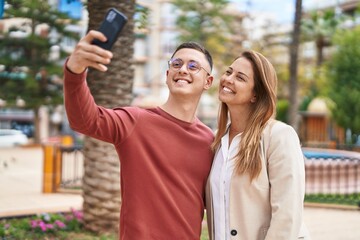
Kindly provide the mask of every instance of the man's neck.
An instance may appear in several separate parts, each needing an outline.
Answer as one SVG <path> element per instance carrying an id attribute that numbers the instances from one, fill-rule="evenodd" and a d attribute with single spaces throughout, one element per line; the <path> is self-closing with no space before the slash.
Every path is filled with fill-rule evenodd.
<path id="1" fill-rule="evenodd" d="M 173 101 L 175 100 L 168 99 L 164 104 L 159 107 L 164 110 L 166 112 L 174 117 L 183 121 L 192 123 L 195 119 L 196 110 L 197 108 L 198 102 L 188 102 L 190 101 L 185 102 Z"/>

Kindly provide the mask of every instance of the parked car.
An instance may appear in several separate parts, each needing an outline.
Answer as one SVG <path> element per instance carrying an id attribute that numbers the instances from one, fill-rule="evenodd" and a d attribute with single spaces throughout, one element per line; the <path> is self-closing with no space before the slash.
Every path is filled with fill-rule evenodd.
<path id="1" fill-rule="evenodd" d="M 20 131 L 19 130 L 9 129 L 0 129 L 0 147 L 11 147 L 24 145 L 28 144 L 29 141 L 26 135 Z"/>

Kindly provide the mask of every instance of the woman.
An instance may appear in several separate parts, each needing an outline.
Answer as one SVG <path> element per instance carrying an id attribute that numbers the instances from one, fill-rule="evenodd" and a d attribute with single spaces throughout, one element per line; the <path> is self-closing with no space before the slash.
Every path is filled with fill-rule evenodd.
<path id="1" fill-rule="evenodd" d="M 292 127 L 273 119 L 276 112 L 276 96 L 277 78 L 275 70 L 269 61 L 262 55 L 254 51 L 245 51 L 234 61 L 221 78 L 219 89 L 219 98 L 221 102 L 217 132 L 212 147 L 216 153 L 207 186 L 207 212 L 210 240 L 217 240 L 233 239 L 240 240 L 281 240 L 308 239 L 302 226 L 303 204 L 305 180 L 304 167 L 304 160 L 297 134 Z"/>

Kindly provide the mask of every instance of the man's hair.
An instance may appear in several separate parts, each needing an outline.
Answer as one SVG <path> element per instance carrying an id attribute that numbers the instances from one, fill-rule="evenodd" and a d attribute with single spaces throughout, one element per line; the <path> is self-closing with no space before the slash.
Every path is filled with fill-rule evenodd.
<path id="1" fill-rule="evenodd" d="M 185 42 L 178 46 L 171 57 L 172 59 L 176 52 L 177 52 L 181 49 L 187 48 L 192 49 L 194 49 L 203 53 L 205 56 L 210 66 L 210 67 L 212 71 L 213 66 L 213 62 L 212 57 L 208 50 L 204 49 L 206 48 L 204 47 L 198 43 L 194 42 Z"/>

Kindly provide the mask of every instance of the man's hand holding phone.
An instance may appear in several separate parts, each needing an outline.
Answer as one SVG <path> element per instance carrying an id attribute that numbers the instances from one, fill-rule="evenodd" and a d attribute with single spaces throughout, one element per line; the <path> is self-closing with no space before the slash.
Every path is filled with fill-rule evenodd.
<path id="1" fill-rule="evenodd" d="M 110 51 L 111 47 L 115 42 L 120 32 L 124 26 L 127 20 L 125 16 L 116 10 L 111 8 L 107 13 L 98 31 L 92 30 L 88 32 L 86 36 L 82 38 L 76 46 L 73 52 L 70 56 L 67 62 L 66 66 L 70 71 L 74 73 L 79 74 L 83 72 L 89 67 L 96 69 L 103 72 L 107 71 L 106 65 L 109 64 L 113 55 Z"/>
<path id="2" fill-rule="evenodd" d="M 110 51 L 101 48 L 93 44 L 94 39 L 98 39 L 103 41 L 107 40 L 105 36 L 99 31 L 92 30 L 87 33 L 87 35 L 80 40 L 76 46 L 74 50 L 68 59 L 66 66 L 70 71 L 76 74 L 79 74 L 83 72 L 89 67 L 91 67 L 100 71 L 104 72 L 108 69 L 105 65 L 109 64 L 113 55 Z"/>

